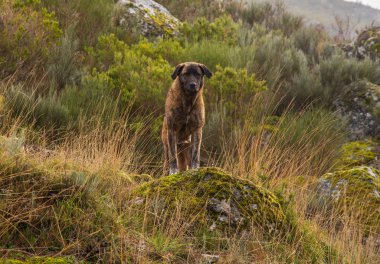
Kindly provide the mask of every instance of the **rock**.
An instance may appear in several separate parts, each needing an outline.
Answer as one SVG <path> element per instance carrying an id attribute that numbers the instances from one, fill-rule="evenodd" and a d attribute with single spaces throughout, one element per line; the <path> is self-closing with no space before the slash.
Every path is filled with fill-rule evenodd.
<path id="1" fill-rule="evenodd" d="M 166 8 L 152 0 L 119 0 L 117 4 L 117 10 L 115 19 L 116 25 L 122 28 L 128 32 L 133 31 L 133 33 L 149 38 L 178 35 L 178 30 L 180 23 L 178 19 L 171 15 L 169 11 Z"/>
<path id="2" fill-rule="evenodd" d="M 366 231 L 372 231 L 376 232 L 380 231 L 380 212 L 379 208 L 380 202 L 380 171 L 368 166 L 358 166 L 348 169 L 335 171 L 335 172 L 324 175 L 320 181 L 318 187 L 318 199 L 324 202 L 322 205 L 332 208 L 335 212 L 348 214 L 350 216 L 363 226 Z"/>
<path id="3" fill-rule="evenodd" d="M 218 262 L 220 258 L 220 256 L 218 255 L 202 254 L 202 256 L 203 262 L 201 263 L 209 264 L 218 263 Z"/>
<path id="4" fill-rule="evenodd" d="M 160 178 L 144 184 L 134 189 L 130 204 L 137 210 L 147 211 L 145 220 L 147 226 L 159 226 L 164 229 L 165 224 L 174 217 L 176 222 L 181 223 L 181 229 L 185 226 L 188 234 L 196 234 L 201 237 L 206 234 L 221 235 L 225 237 L 248 234 L 250 230 L 261 233 L 269 241 L 273 239 L 282 239 L 282 246 L 289 246 L 290 241 L 297 241 L 297 254 L 303 259 L 308 259 L 310 263 L 324 263 L 332 256 L 335 251 L 325 240 L 325 235 L 322 231 L 317 234 L 310 229 L 305 222 L 297 218 L 294 212 L 273 193 L 249 181 L 232 176 L 217 168 L 200 168 Z M 213 263 L 215 257 L 211 256 L 206 258 L 206 263 Z"/>
<path id="5" fill-rule="evenodd" d="M 364 59 L 366 57 L 370 57 L 371 59 L 375 59 L 380 57 L 380 27 L 372 27 L 363 31 L 358 35 L 357 39 L 354 44 L 356 57 L 360 59 Z"/>
<path id="6" fill-rule="evenodd" d="M 184 208 L 192 212 L 192 215 L 197 215 L 197 222 L 206 224 L 210 229 L 230 227 L 236 228 L 241 227 L 248 226 L 248 224 L 253 223 L 272 232 L 285 223 L 285 214 L 276 196 L 267 190 L 248 181 L 233 177 L 216 168 L 203 168 L 198 170 L 193 170 L 182 173 L 169 176 L 147 183 L 138 188 L 136 192 L 139 198 L 149 199 L 151 197 L 162 200 L 163 210 L 173 209 L 177 206 L 177 202 L 181 201 Z M 153 197 L 159 193 L 159 197 Z"/>
<path id="7" fill-rule="evenodd" d="M 370 166 L 376 169 L 380 170 L 380 144 L 374 141 L 368 140 L 366 141 L 357 141 L 349 142 L 343 145 L 340 150 L 340 156 L 336 165 L 337 170 L 347 169 L 356 166 Z"/>
<path id="8" fill-rule="evenodd" d="M 338 46 L 345 52 L 348 57 L 353 57 L 359 59 L 363 59 L 367 57 L 373 60 L 380 58 L 380 27 L 371 27 L 361 32 L 353 43 L 347 44 L 339 44 Z"/>
<path id="9" fill-rule="evenodd" d="M 336 99 L 333 104 L 335 109 L 337 110 L 338 115 L 347 121 L 348 135 L 351 140 L 361 140 L 369 137 L 380 138 L 380 86 L 366 81 L 357 81 L 346 87 L 345 92 Z"/>

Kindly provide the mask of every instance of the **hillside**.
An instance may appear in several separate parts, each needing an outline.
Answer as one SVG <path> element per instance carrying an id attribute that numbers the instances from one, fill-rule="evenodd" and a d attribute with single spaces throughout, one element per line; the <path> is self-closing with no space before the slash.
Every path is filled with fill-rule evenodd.
<path id="1" fill-rule="evenodd" d="M 380 24 L 380 10 L 358 3 L 352 2 L 348 2 L 341 0 L 284 0 L 285 4 L 289 7 L 290 10 L 297 14 L 304 16 L 307 21 L 314 23 L 322 23 L 330 31 L 334 31 L 333 26 L 335 23 L 335 15 L 346 19 L 348 15 L 354 27 L 354 29 L 361 29 L 366 26 L 370 25 L 374 22 L 376 24 Z M 254 2 L 270 2 L 274 3 L 278 0 L 247 0 Z"/>
<path id="2" fill-rule="evenodd" d="M 323 27 L 311 25 L 281 6 L 266 4 L 247 6 L 232 0 L 119 0 L 2 0 L 0 4 L 0 264 L 179 263 L 239 264 L 252 263 L 380 263 L 380 27 L 374 27 L 360 33 L 353 45 L 329 35 Z M 191 163 L 183 164 L 184 156 L 191 156 Z M 178 172 L 177 168 L 192 169 Z"/>

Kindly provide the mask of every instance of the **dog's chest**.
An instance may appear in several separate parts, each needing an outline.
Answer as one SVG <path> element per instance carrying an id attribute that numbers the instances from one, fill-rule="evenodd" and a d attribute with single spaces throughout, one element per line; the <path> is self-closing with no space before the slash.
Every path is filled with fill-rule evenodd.
<path id="1" fill-rule="evenodd" d="M 176 123 L 175 121 L 176 127 L 175 131 L 176 130 L 178 131 L 180 135 L 185 136 L 192 134 L 197 128 L 201 127 L 204 121 L 201 112 L 197 109 L 191 109 L 190 111 L 186 112 L 182 110 L 176 117 Z"/>

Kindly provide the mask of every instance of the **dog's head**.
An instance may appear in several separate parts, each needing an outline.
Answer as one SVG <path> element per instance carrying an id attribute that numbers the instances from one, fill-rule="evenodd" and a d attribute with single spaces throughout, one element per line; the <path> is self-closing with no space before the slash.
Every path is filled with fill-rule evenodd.
<path id="1" fill-rule="evenodd" d="M 179 78 L 180 85 L 184 92 L 188 95 L 194 95 L 200 91 L 203 87 L 204 78 L 202 77 L 206 76 L 209 78 L 213 75 L 208 68 L 204 65 L 199 63 L 193 62 L 187 62 L 177 65 L 172 75 L 173 80 Z"/>

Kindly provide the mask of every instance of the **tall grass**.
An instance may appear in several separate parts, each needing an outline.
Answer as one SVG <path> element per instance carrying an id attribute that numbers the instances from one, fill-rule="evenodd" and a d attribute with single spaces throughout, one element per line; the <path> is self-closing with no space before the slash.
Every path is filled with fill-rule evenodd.
<path id="1" fill-rule="evenodd" d="M 47 155 L 44 149 L 25 150 L 15 154 L 3 149 L 5 145 L 1 144 L 0 183 L 2 190 L 8 190 L 0 200 L 1 209 L 0 218 L 0 240 L 11 242 L 12 248 L 0 247 L 1 256 L 14 256 L 16 252 L 28 255 L 73 255 L 80 259 L 96 262 L 129 262 L 142 263 L 169 261 L 178 263 L 199 262 L 204 260 L 203 253 L 218 255 L 222 263 L 255 263 L 292 262 L 308 263 L 313 256 L 302 255 L 297 249 L 313 245 L 312 241 L 296 236 L 286 245 L 280 236 L 267 241 L 265 232 L 257 228 L 243 234 L 228 234 L 202 231 L 196 232 L 190 228 L 193 216 L 180 201 L 174 211 L 160 210 L 159 199 L 138 211 L 128 198 L 134 189 L 147 177 L 137 173 L 148 173 L 156 177 L 160 175 L 156 151 L 139 152 L 137 146 L 147 146 L 145 130 L 132 130 L 127 112 L 122 119 L 115 119 L 105 125 L 96 118 L 92 120 L 82 120 L 79 131 L 62 133 L 62 138 Z M 308 204 L 315 194 L 311 190 L 312 183 L 332 166 L 336 149 L 342 139 L 341 131 L 336 128 L 337 122 L 329 112 L 314 109 L 295 114 L 290 111 L 282 117 L 270 117 L 270 113 L 254 112 L 257 128 L 245 125 L 233 135 L 221 134 L 222 152 L 210 157 L 207 163 L 219 166 L 237 176 L 243 177 L 281 193 L 295 209 L 299 218 L 307 223 L 310 234 L 326 230 L 325 238 L 339 252 L 350 252 L 342 258 L 351 263 L 378 261 L 373 242 L 362 245 L 360 229 L 348 218 L 344 228 L 336 232 L 333 227 L 342 220 L 332 214 L 328 230 L 321 214 L 310 215 L 307 209 Z M 22 118 L 7 118 L 7 108 L 1 111 L 2 133 L 10 135 L 12 130 L 17 131 L 22 125 Z M 143 127 L 149 129 L 151 122 L 147 117 Z"/>

